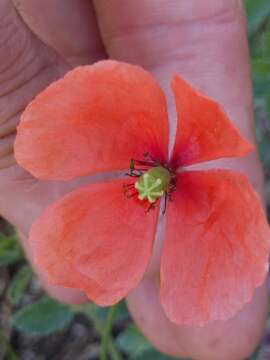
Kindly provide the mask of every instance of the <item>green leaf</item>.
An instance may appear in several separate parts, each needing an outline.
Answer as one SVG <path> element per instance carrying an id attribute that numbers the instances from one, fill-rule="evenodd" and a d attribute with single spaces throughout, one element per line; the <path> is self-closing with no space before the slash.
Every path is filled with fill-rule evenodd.
<path id="1" fill-rule="evenodd" d="M 245 3 L 248 16 L 248 24 L 249 34 L 252 35 L 262 26 L 270 14 L 270 1 L 268 0 L 246 0 Z"/>
<path id="2" fill-rule="evenodd" d="M 15 328 L 22 332 L 26 333 L 30 335 L 36 335 L 43 336 L 48 335 L 54 332 L 62 329 L 71 322 L 73 317 L 73 313 L 69 307 L 69 306 L 61 304 L 45 296 L 42 299 L 35 303 L 29 305 L 17 311 L 13 317 L 13 324 Z"/>
<path id="3" fill-rule="evenodd" d="M 150 344 L 139 331 L 135 325 L 132 324 L 128 326 L 126 330 L 119 335 L 116 340 L 118 347 L 123 351 L 128 354 L 130 358 L 134 359 L 143 354 L 147 351 L 152 349 L 152 346 Z M 142 358 L 146 359 L 146 356 Z"/>
<path id="4" fill-rule="evenodd" d="M 15 234 L 14 234 L 7 236 L 2 233 L 0 233 L 0 266 L 4 266 L 9 265 L 15 263 L 20 260 L 23 259 L 23 253 L 20 247 Z"/>
<path id="5" fill-rule="evenodd" d="M 26 265 L 24 265 L 15 275 L 12 280 L 9 286 L 8 291 L 8 298 L 10 302 L 14 305 L 17 305 L 21 299 L 27 287 L 31 280 L 32 276 L 32 272 L 30 266 Z"/>

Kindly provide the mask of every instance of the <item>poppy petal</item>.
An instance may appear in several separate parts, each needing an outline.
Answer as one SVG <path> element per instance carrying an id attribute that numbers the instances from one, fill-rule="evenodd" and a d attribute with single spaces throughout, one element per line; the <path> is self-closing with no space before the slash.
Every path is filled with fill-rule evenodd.
<path id="1" fill-rule="evenodd" d="M 137 66 L 108 60 L 99 62 L 91 66 L 83 66 L 70 71 L 63 79 L 56 81 L 35 98 L 24 111 L 21 122 L 18 127 L 18 133 L 15 145 L 15 155 L 18 163 L 36 177 L 41 179 L 64 180 L 94 173 L 125 169 L 129 168 L 130 158 L 141 159 L 146 152 L 158 159 L 163 160 L 167 157 L 168 137 L 168 123 L 165 97 L 161 89 L 150 73 Z"/>
<path id="2" fill-rule="evenodd" d="M 185 172 L 178 175 L 177 188 L 167 210 L 167 221 L 166 236 L 161 263 L 161 300 L 168 318 L 175 323 L 193 325 L 203 325 L 213 320 L 224 320 L 230 318 L 251 299 L 254 289 L 262 284 L 267 275 L 270 233 L 263 209 L 257 195 L 253 190 L 246 176 L 230 171 L 216 170 L 218 171 L 203 171 Z"/>
<path id="3" fill-rule="evenodd" d="M 138 284 L 146 269 L 151 255 L 153 242 L 155 235 L 158 216 L 158 208 L 146 213 L 144 207 L 140 206 L 135 198 L 128 199 L 123 192 L 124 179 L 104 183 L 88 185 L 72 192 L 48 208 L 34 224 L 31 229 L 29 242 L 31 247 L 36 265 L 41 272 L 46 274 L 49 281 L 62 286 L 73 287 L 84 290 L 91 300 L 102 306 L 111 305 L 124 297 Z"/>
<path id="4" fill-rule="evenodd" d="M 175 76 L 172 82 L 172 88 L 175 96 L 176 106 L 178 114 L 178 121 L 176 137 L 173 155 L 173 162 L 174 166 L 184 166 L 225 157 L 237 157 L 247 155 L 254 147 L 243 138 L 219 104 L 190 86 L 187 82 L 178 76 Z"/>

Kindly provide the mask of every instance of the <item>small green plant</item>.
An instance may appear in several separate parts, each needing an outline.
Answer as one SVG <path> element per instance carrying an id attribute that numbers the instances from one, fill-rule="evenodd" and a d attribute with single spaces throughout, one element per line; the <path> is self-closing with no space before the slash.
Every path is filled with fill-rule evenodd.
<path id="1" fill-rule="evenodd" d="M 36 335 L 43 336 L 51 334 L 62 329 L 70 323 L 73 317 L 73 313 L 69 306 L 61 304 L 45 296 L 38 301 L 32 304 L 26 306 L 16 312 L 13 317 L 13 325 L 20 331 L 25 333 L 29 335 Z"/>

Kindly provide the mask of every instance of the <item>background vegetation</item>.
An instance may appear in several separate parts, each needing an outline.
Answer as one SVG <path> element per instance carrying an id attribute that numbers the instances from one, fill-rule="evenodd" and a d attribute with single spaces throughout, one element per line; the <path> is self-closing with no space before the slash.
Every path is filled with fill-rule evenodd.
<path id="1" fill-rule="evenodd" d="M 26 262 L 15 233 L 11 226 L 0 220 L 0 359 L 15 360 L 60 360 L 82 360 L 99 359 L 105 346 L 108 350 L 112 360 L 128 359 L 141 360 L 164 360 L 170 358 L 157 352 L 140 333 L 132 321 L 124 302 L 120 304 L 116 313 L 114 309 L 101 309 L 91 304 L 80 306 L 68 306 L 60 304 L 49 298 L 45 295 L 31 269 Z M 270 57 L 270 0 L 246 0 L 249 25 L 249 37 L 251 50 L 254 87 L 254 99 L 258 141 L 266 176 L 266 194 L 269 211 L 270 201 Z M 269 318 L 269 328 L 264 340 L 256 352 L 250 359 L 255 360 L 270 359 L 270 316 Z M 109 330 L 112 325 L 112 331 L 111 336 Z"/>

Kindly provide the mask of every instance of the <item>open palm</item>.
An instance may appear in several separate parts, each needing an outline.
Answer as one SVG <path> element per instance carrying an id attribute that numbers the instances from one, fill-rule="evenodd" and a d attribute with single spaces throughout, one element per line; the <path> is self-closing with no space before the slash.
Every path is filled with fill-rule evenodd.
<path id="1" fill-rule="evenodd" d="M 0 192 L 0 213 L 17 227 L 27 251 L 27 236 L 32 223 L 47 205 L 89 179 L 85 179 L 63 183 L 38 181 L 16 165 L 13 154 L 15 130 L 23 110 L 35 95 L 71 68 L 81 64 L 89 64 L 108 57 L 139 64 L 155 74 L 168 95 L 169 108 L 173 117 L 170 94 L 167 88 L 172 74 L 177 72 L 224 104 L 227 111 L 236 119 L 243 134 L 253 140 L 251 93 L 244 19 L 240 2 L 236 0 L 213 1 L 209 0 L 170 1 L 160 0 L 113 0 L 109 1 L 71 0 L 60 1 L 46 0 L 0 0 Z M 129 297 L 128 302 L 132 315 L 148 338 L 161 350 L 177 356 L 191 356 L 195 359 L 221 359 L 232 360 L 242 359 L 253 350 L 262 334 L 267 310 L 266 288 L 258 289 L 253 300 L 235 318 L 225 322 L 216 322 L 202 328 L 176 326 L 167 320 L 159 304 L 157 278 L 160 246 L 158 242 L 152 264 L 143 282 Z M 256 155 L 246 161 L 227 161 L 226 166 L 244 170 L 250 177 L 258 191 L 262 193 L 262 178 L 260 165 Z M 71 302 L 87 301 L 83 294 L 73 290 L 54 287 L 43 282 L 48 291 L 62 301 Z"/>

